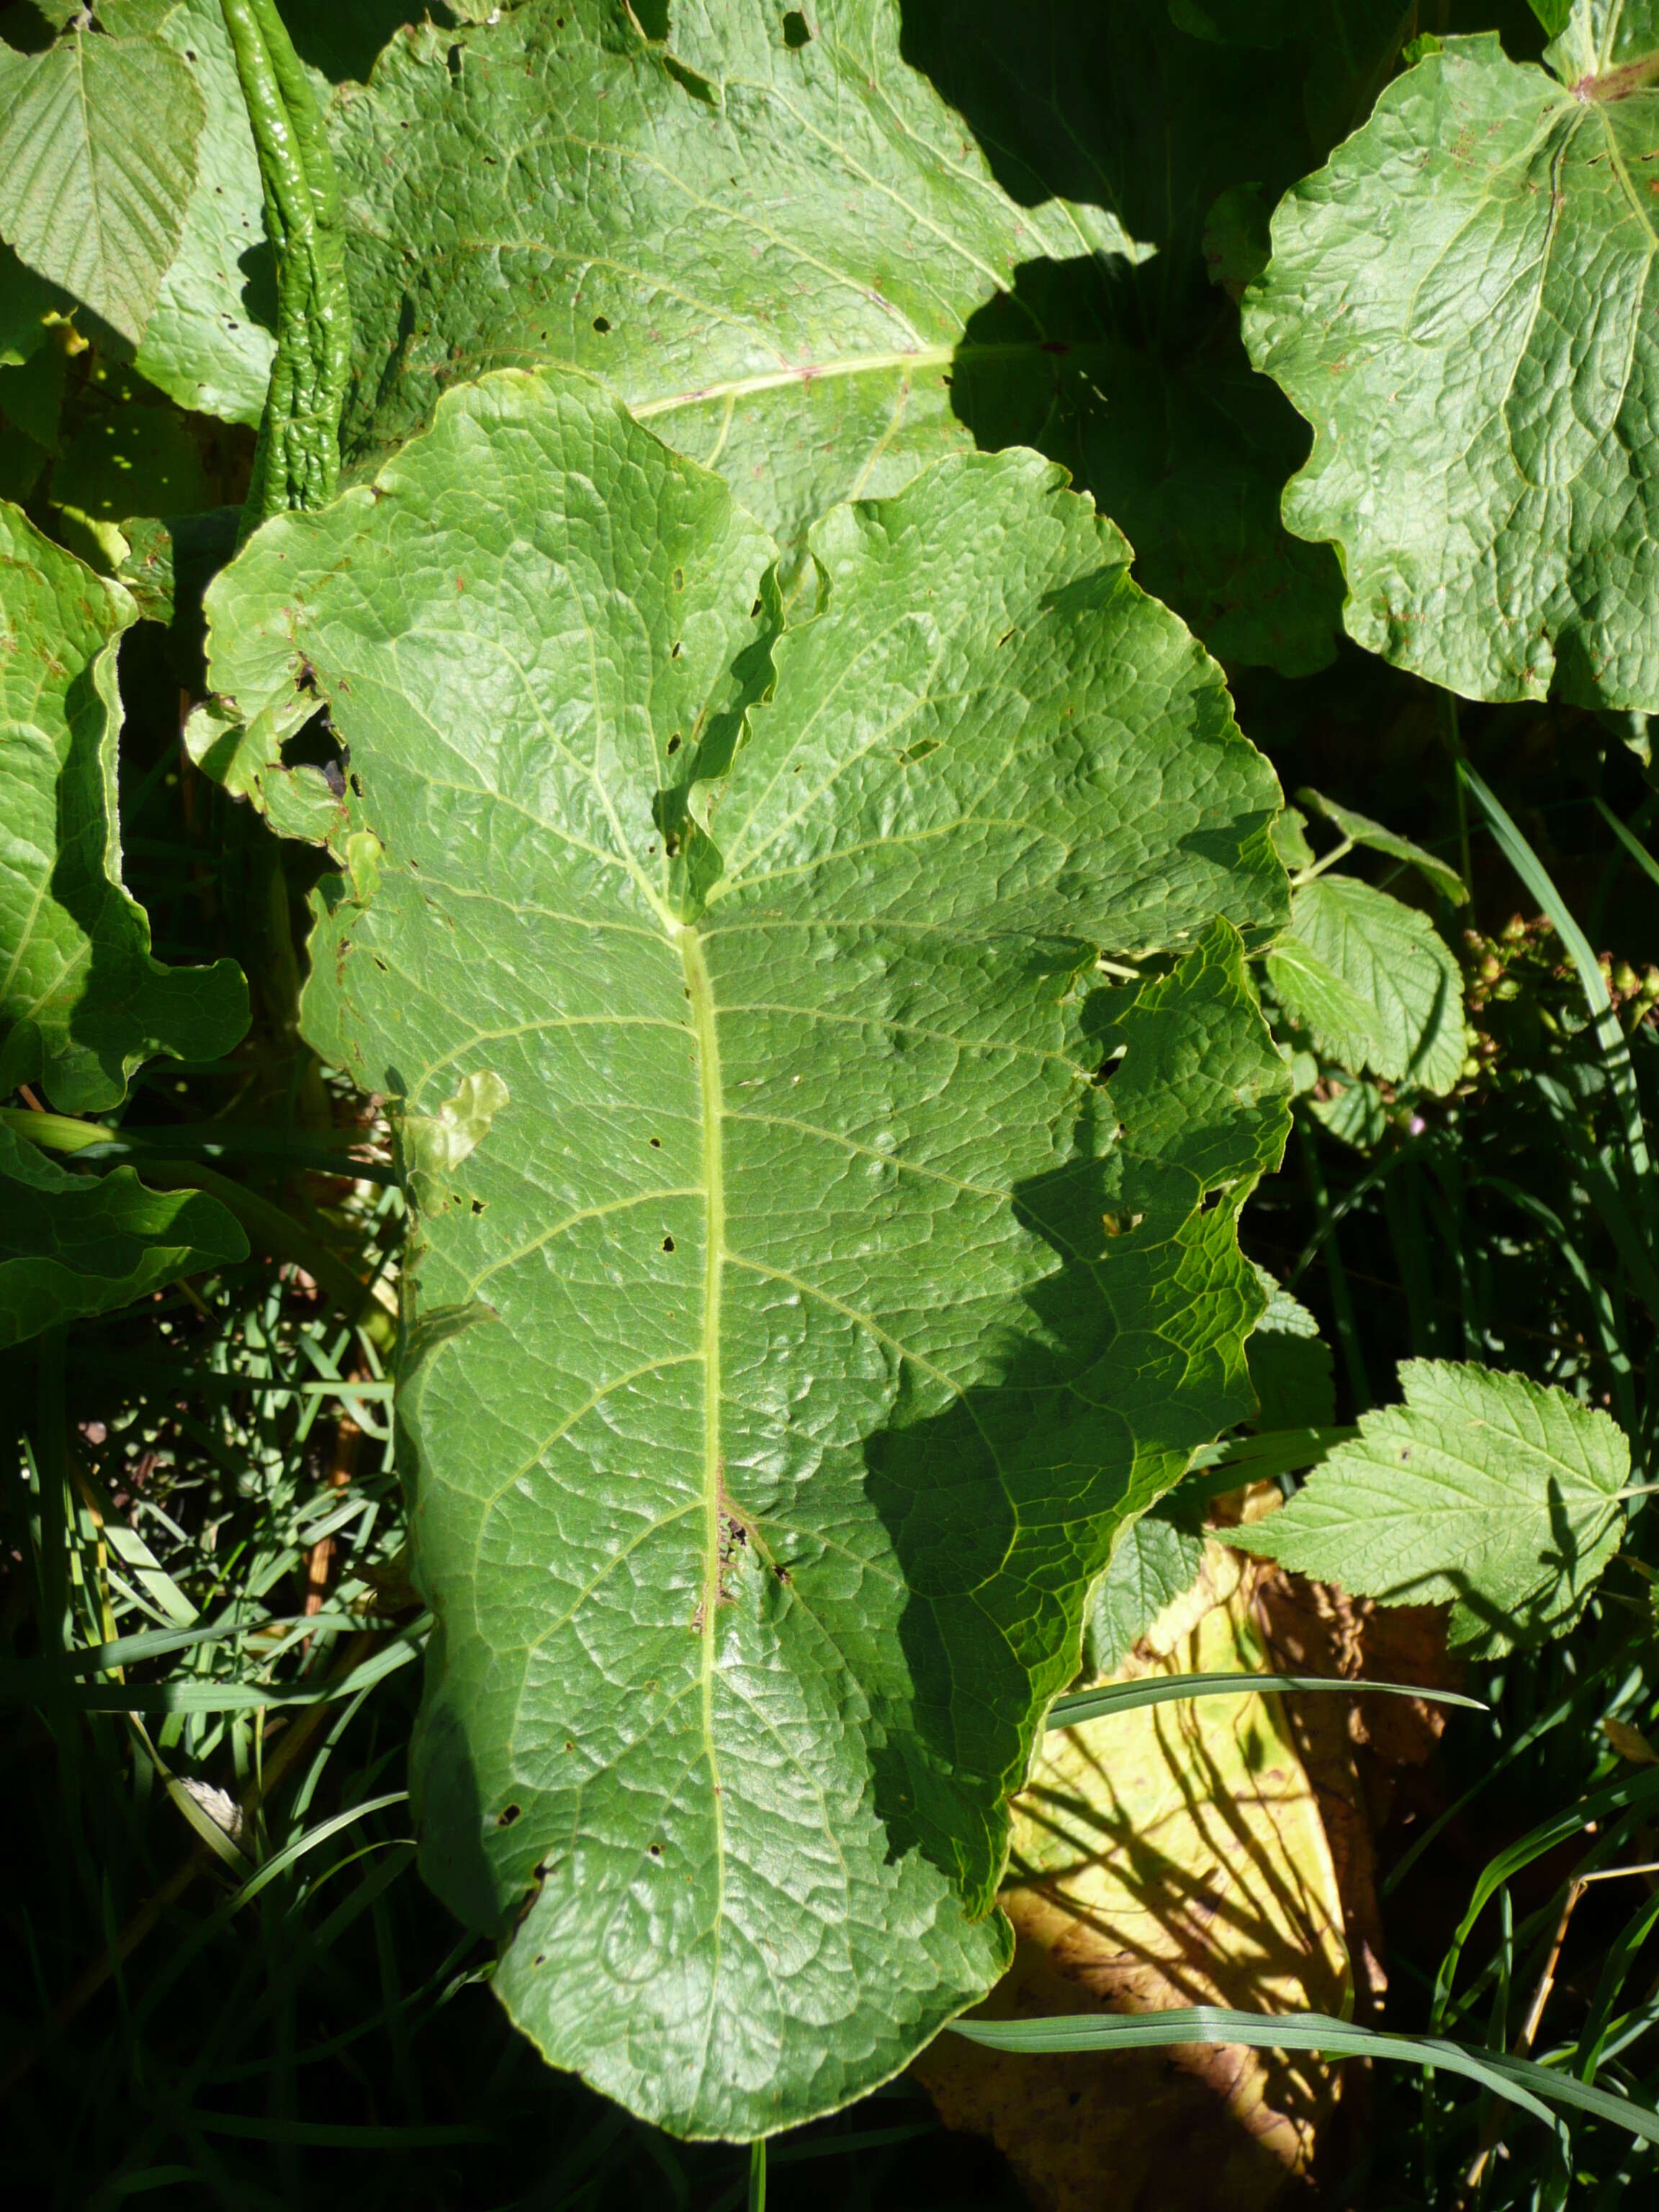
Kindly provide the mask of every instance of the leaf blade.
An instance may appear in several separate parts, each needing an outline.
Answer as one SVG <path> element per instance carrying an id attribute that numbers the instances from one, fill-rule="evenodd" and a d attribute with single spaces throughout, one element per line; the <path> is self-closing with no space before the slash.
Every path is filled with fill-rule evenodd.
<path id="1" fill-rule="evenodd" d="M 400 1400 L 422 1500 L 421 1566 L 439 1617 L 417 1757 L 429 1880 L 480 1926 L 514 1925 L 495 1987 L 547 2056 L 685 2134 L 753 2134 L 844 2101 L 885 2076 L 1001 1970 L 1008 1938 L 993 1910 L 1007 1817 L 1047 1701 L 1075 1668 L 1085 1593 L 1118 1527 L 1177 1478 L 1195 1441 L 1249 1411 L 1242 1339 L 1261 1297 L 1235 1245 L 1236 1205 L 1283 1144 L 1285 1087 L 1241 956 L 1284 911 L 1272 775 L 1239 738 L 1214 664 L 1127 580 L 1123 543 L 1036 455 L 964 456 L 818 528 L 817 610 L 778 631 L 767 541 L 717 479 L 663 447 L 585 379 L 501 374 L 447 395 L 431 432 L 328 511 L 268 523 L 209 592 L 215 688 L 282 727 L 303 660 L 353 750 L 352 831 L 379 841 L 378 887 L 333 890 L 304 1018 L 317 1046 L 426 1121 L 469 1078 L 495 1102 L 480 1140 L 423 1188 L 416 1331 Z M 1173 971 L 1121 995 L 1097 988 L 1091 947 L 1170 945 Z M 1127 1046 L 1103 1103 L 1100 1021 Z"/>
<path id="2" fill-rule="evenodd" d="M 0 658 L 0 758 L 8 787 L 8 841 L 0 849 L 0 1095 L 23 1083 L 43 1083 L 54 1104 L 71 1113 L 116 1104 L 138 1062 L 157 1052 L 184 1058 L 213 1058 L 235 1043 L 246 1026 L 246 985 L 231 960 L 199 971 L 167 968 L 150 957 L 148 919 L 122 885 L 115 776 L 121 714 L 115 666 L 120 636 L 137 612 L 130 598 L 39 532 L 19 510 L 0 501 L 0 623 L 7 649 Z"/>
<path id="3" fill-rule="evenodd" d="M 1453 1601 L 1451 1639 L 1498 1651 L 1561 1632 L 1577 1619 L 1621 1537 L 1624 1516 L 1617 1496 L 1629 1477 L 1629 1444 L 1610 1417 L 1525 1377 L 1457 1363 L 1416 1360 L 1401 1365 L 1404 1405 L 1361 1415 L 1359 1437 L 1336 1449 L 1284 1510 L 1230 1537 L 1237 1546 L 1389 1602 Z"/>
<path id="4" fill-rule="evenodd" d="M 45 53 L 27 57 L 0 50 L 0 104 L 7 112 L 0 133 L 0 230 L 28 267 L 78 298 L 135 346 L 139 343 L 183 231 L 204 112 L 203 100 L 183 60 L 157 37 L 117 38 L 76 30 Z"/>

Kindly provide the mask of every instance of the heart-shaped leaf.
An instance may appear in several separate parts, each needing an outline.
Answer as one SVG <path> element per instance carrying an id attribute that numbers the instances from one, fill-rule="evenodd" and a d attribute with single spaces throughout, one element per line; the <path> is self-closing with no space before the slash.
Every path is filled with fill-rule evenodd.
<path id="1" fill-rule="evenodd" d="M 282 729 L 325 701 L 351 760 L 344 842 L 355 861 L 317 929 L 304 1021 L 319 1050 L 395 1100 L 421 1211 L 402 1398 L 421 1573 L 438 1619 L 416 1763 L 428 1875 L 459 1911 L 507 1941 L 494 1987 L 547 2056 L 678 2131 L 750 2136 L 835 2107 L 890 2075 L 1002 1969 L 1008 1937 L 993 1910 L 1015 1790 L 1045 1706 L 1077 1667 L 1085 1599 L 1121 1528 L 1177 1479 L 1194 1444 L 1251 1411 L 1242 1341 L 1262 1298 L 1235 1244 L 1236 1206 L 1283 1144 L 1285 1085 L 1241 957 L 1284 914 L 1272 772 L 1238 734 L 1218 672 L 1176 619 L 1133 585 L 1124 541 L 1036 454 L 965 455 L 925 472 L 894 500 L 837 510 L 813 532 L 804 618 L 779 629 L 770 544 L 718 478 L 669 451 L 584 378 L 507 372 L 447 395 L 430 433 L 326 511 L 269 522 L 209 592 L 214 684 L 242 720 Z"/>

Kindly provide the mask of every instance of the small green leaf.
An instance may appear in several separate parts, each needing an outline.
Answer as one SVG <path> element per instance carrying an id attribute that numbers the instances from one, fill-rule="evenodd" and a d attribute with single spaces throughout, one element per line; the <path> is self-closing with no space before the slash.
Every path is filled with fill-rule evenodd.
<path id="1" fill-rule="evenodd" d="M 1465 1055 L 1462 975 L 1457 964 L 1431 923 L 1417 909 L 1357 879 L 1328 875 L 1304 885 L 1293 895 L 1291 929 L 1271 952 L 1266 963 L 1273 988 L 1286 1013 L 1310 1030 L 1321 1051 L 1355 1074 L 1367 1070 L 1377 1076 L 1444 1094 L 1456 1083 Z"/>
<path id="2" fill-rule="evenodd" d="M 416 1759 L 428 1877 L 463 1915 L 506 1940 L 494 1989 L 548 2057 L 682 2133 L 750 2136 L 832 2108 L 886 2077 L 1003 1969 L 1009 1936 L 994 1911 L 1008 1814 L 1047 1702 L 1076 1672 L 1085 1600 L 1121 1528 L 1178 1480 L 1194 1446 L 1249 1413 L 1242 1342 L 1261 1297 L 1236 1247 L 1235 1209 L 1284 1141 L 1286 1085 L 1242 957 L 1285 911 L 1272 771 L 1237 733 L 1219 670 L 1128 575 L 1124 541 L 1036 454 L 957 457 L 816 527 L 811 609 L 780 629 L 771 544 L 717 477 L 663 447 L 586 378 L 507 371 L 447 394 L 428 434 L 327 509 L 268 521 L 208 592 L 215 690 L 275 730 L 324 700 L 352 758 L 349 836 L 376 836 L 378 881 L 362 904 L 330 889 L 304 1006 L 306 1035 L 410 1120 L 481 1136 L 420 1212 L 410 1317 L 442 1321 L 400 1388 L 423 1581 L 439 1615 Z M 1173 958 L 1143 985 L 1105 986 L 1095 963 L 1160 949 Z"/>
<path id="3" fill-rule="evenodd" d="M 177 1277 L 246 1258 L 249 1246 L 241 1229 L 218 1200 L 199 1191 L 158 1192 L 144 1188 L 132 1168 L 116 1168 L 102 1177 L 64 1170 L 8 1128 L 0 1127 L 0 1350 L 19 1343 L 59 1322 L 119 1309 Z"/>
<path id="4" fill-rule="evenodd" d="M 1359 1080 L 1343 1085 L 1331 1084 L 1328 1097 L 1308 1099 L 1308 1107 L 1323 1127 L 1340 1141 L 1364 1152 L 1373 1150 L 1384 1140 L 1389 1127 L 1388 1105 L 1377 1086 L 1369 1080 Z"/>
<path id="5" fill-rule="evenodd" d="M 0 231 L 29 267 L 75 296 L 135 346 L 141 339 L 183 232 L 204 113 L 203 100 L 184 60 L 158 37 L 119 38 L 76 29 L 44 54 L 25 56 L 0 46 Z"/>
<path id="6" fill-rule="evenodd" d="M 1623 1534 L 1624 1511 L 1618 1497 L 1629 1478 L 1629 1444 L 1609 1415 L 1522 1376 L 1450 1362 L 1409 1361 L 1399 1369 L 1405 1404 L 1362 1415 L 1358 1438 L 1335 1449 L 1285 1510 L 1229 1536 L 1233 1544 L 1358 1594 L 1399 1604 L 1453 1601 L 1450 1639 L 1493 1653 L 1562 1636 L 1578 1617 Z"/>
<path id="7" fill-rule="evenodd" d="M 246 987 L 232 961 L 200 971 L 167 969 L 150 957 L 148 921 L 122 886 L 115 775 L 120 714 L 115 665 L 120 634 L 137 616 L 132 599 L 45 537 L 15 508 L 0 503 L 0 771 L 6 792 L 5 841 L 0 847 L 0 1097 L 23 1083 L 43 1082 L 52 1103 L 70 1113 L 118 1103 L 134 1067 L 155 1053 L 206 1059 L 228 1050 L 246 1027 Z"/>
<path id="8" fill-rule="evenodd" d="M 1205 1537 L 1158 1514 L 1148 1514 L 1126 1526 L 1107 1571 L 1095 1589 L 1091 1603 L 1083 1665 L 1092 1674 L 1109 1674 L 1119 1668 L 1161 1611 L 1192 1588 L 1205 1558 Z"/>
<path id="9" fill-rule="evenodd" d="M 1334 1421 L 1334 1396 L 1331 1352 L 1321 1337 L 1315 1316 L 1259 1265 L 1255 1272 L 1269 1302 L 1246 1346 L 1251 1382 L 1258 1400 L 1257 1427 L 1266 1432 L 1301 1428 L 1324 1428 Z"/>
<path id="10" fill-rule="evenodd" d="M 1535 65 L 1511 63 L 1491 33 L 1451 40 L 1384 90 L 1370 120 L 1283 200 L 1273 219 L 1272 264 L 1245 300 L 1245 336 L 1256 366 L 1275 379 L 1315 428 L 1312 457 L 1285 492 L 1285 520 L 1297 534 L 1338 545 L 1348 581 L 1346 626 L 1361 645 L 1469 697 L 1505 701 L 1559 695 L 1587 707 L 1659 708 L 1659 539 L 1648 520 L 1659 495 L 1649 393 L 1659 370 L 1653 313 L 1659 96 L 1642 75 L 1578 95 Z M 1574 26 L 1622 24 L 1613 46 L 1620 68 L 1631 38 L 1652 44 L 1652 8 L 1579 9 Z"/>
<path id="11" fill-rule="evenodd" d="M 1466 904 L 1470 895 L 1461 876 L 1448 863 L 1404 836 L 1389 830 L 1364 815 L 1327 799 L 1306 787 L 1296 793 L 1299 803 L 1332 822 L 1350 843 L 1380 852 L 1416 868 L 1454 905 Z"/>

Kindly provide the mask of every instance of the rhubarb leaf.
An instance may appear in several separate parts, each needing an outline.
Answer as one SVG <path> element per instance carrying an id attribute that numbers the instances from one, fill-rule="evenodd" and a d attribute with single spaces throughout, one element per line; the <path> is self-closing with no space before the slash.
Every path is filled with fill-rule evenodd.
<path id="1" fill-rule="evenodd" d="M 418 1212 L 401 1403 L 421 1577 L 438 1618 L 415 1765 L 428 1877 L 459 1912 L 505 1942 L 494 1989 L 547 2057 L 680 2133 L 747 2136 L 835 2108 L 890 2075 L 1003 1969 L 1008 1934 L 994 1911 L 1008 1818 L 1045 1705 L 1077 1669 L 1085 1599 L 1121 1528 L 1177 1480 L 1195 1445 L 1252 1411 L 1242 1343 L 1263 1298 L 1235 1243 L 1237 1206 L 1283 1145 L 1286 1085 L 1243 960 L 1284 915 L 1272 772 L 1237 732 L 1217 666 L 1129 578 L 1124 540 L 1034 453 L 952 458 L 890 500 L 836 509 L 811 533 L 810 580 L 782 628 L 771 544 L 716 477 L 666 448 L 585 378 L 507 371 L 447 395 L 430 432 L 326 511 L 269 521 L 209 591 L 212 680 L 228 715 L 278 733 L 325 704 L 351 763 L 337 843 L 352 866 L 326 890 L 303 1019 L 319 1051 L 390 1098 Z"/>

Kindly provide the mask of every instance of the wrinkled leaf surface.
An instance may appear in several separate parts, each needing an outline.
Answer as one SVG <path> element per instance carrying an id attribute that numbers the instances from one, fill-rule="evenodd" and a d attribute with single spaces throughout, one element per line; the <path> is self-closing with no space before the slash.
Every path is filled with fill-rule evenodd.
<path id="1" fill-rule="evenodd" d="M 1237 734 L 1215 665 L 1129 578 L 1124 543 L 1037 455 L 963 456 L 817 528 L 805 617 L 777 632 L 769 544 L 717 478 L 666 449 L 584 379 L 505 373 L 448 395 L 431 433 L 325 513 L 268 523 L 209 593 L 214 684 L 241 718 L 281 728 L 325 698 L 351 761 L 345 879 L 316 933 L 305 1024 L 320 1050 L 396 1100 L 422 1210 L 403 1400 L 421 1571 L 440 1619 L 416 1759 L 428 1874 L 459 1911 L 507 1938 L 495 1990 L 549 2057 L 681 2132 L 750 2135 L 837 2106 L 892 2072 L 1006 1962 L 994 1901 L 1006 1820 L 1042 1707 L 1076 1668 L 1084 1599 L 1120 1525 L 1175 1480 L 1194 1443 L 1249 1411 L 1241 1340 L 1261 1300 L 1233 1237 L 1237 1200 L 1283 1144 L 1285 1084 L 1240 957 L 1284 910 L 1271 772 Z M 1159 980 L 1105 988 L 1093 963 L 1161 947 L 1179 956 Z"/>
<path id="2" fill-rule="evenodd" d="M 1453 40 L 1387 88 L 1369 123 L 1284 200 L 1273 219 L 1272 264 L 1245 302 L 1245 333 L 1255 363 L 1278 381 L 1315 428 L 1313 455 L 1286 492 L 1285 519 L 1298 534 L 1337 544 L 1347 577 L 1346 628 L 1360 644 L 1468 696 L 1500 701 L 1559 695 L 1589 707 L 1659 708 L 1659 480 L 1653 427 L 1659 371 L 1652 303 L 1659 204 L 1650 190 L 1659 144 L 1659 95 L 1637 71 L 1571 90 L 1537 66 L 1509 61 L 1495 36 Z"/>

